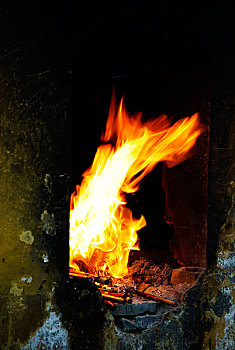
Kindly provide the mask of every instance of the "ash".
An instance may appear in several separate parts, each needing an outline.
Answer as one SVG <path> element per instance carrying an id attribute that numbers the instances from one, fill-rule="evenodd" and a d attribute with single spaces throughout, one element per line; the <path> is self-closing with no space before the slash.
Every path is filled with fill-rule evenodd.
<path id="1" fill-rule="evenodd" d="M 188 291 L 196 282 L 198 277 L 203 270 L 199 267 L 181 267 L 173 268 L 167 263 L 157 265 L 150 259 L 142 256 L 142 257 L 132 261 L 129 267 L 129 271 L 128 275 L 121 279 L 113 281 L 113 285 L 116 291 L 120 293 L 134 290 L 148 294 L 165 298 L 178 303 L 182 302 L 183 297 L 186 291 Z M 144 302 L 149 300 L 141 296 L 135 296 L 135 302 Z"/>
<path id="2" fill-rule="evenodd" d="M 119 280 L 113 280 L 112 286 L 117 293 L 130 293 L 131 297 L 131 303 L 115 303 L 115 308 L 112 312 L 115 319 L 116 328 L 116 332 L 119 338 L 131 341 L 132 334 L 141 334 L 141 332 L 153 327 L 164 320 L 166 314 L 175 308 L 180 306 L 184 295 L 196 282 L 198 278 L 203 271 L 202 267 L 182 267 L 176 266 L 172 267 L 167 263 L 157 264 L 147 257 L 140 256 L 139 258 L 130 262 L 128 277 L 127 276 Z"/>

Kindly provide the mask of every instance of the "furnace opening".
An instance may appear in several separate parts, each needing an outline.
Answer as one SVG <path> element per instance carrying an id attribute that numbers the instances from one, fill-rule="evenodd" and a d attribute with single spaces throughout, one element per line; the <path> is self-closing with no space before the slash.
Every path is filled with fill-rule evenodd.
<path id="1" fill-rule="evenodd" d="M 77 264 L 80 268 L 79 273 L 75 265 L 70 271 L 71 278 L 86 278 L 91 280 L 99 289 L 107 306 L 112 312 L 122 330 L 133 331 L 144 329 L 159 321 L 159 315 L 181 304 L 184 295 L 196 282 L 206 266 L 208 158 L 209 138 L 209 86 L 210 80 L 208 66 L 207 55 L 199 38 L 193 31 L 187 32 L 182 29 L 182 36 L 175 34 L 175 23 L 163 30 L 156 27 L 151 35 L 146 33 L 142 38 L 140 27 L 133 23 L 131 32 L 123 27 L 122 50 L 117 50 L 120 36 L 119 30 L 112 28 L 112 38 L 107 43 L 101 33 L 94 33 L 79 52 L 74 75 L 76 98 L 74 109 L 73 154 L 72 192 L 82 181 L 82 173 L 91 167 L 97 148 L 102 144 L 114 146 L 116 141 L 111 131 L 109 140 L 100 141 L 100 136 L 104 131 L 110 104 L 112 88 L 115 87 L 117 106 L 124 95 L 123 103 L 129 114 L 138 118 L 138 111 L 143 112 L 142 120 L 147 123 L 152 119 L 158 120 L 163 113 L 169 117 L 171 126 L 198 113 L 199 122 L 203 129 L 197 137 L 194 144 L 180 161 L 169 167 L 170 159 L 160 159 L 141 180 L 138 191 L 125 191 L 125 199 L 119 197 L 117 201 L 123 201 L 130 212 L 124 216 L 135 220 L 135 231 L 138 236 L 137 243 L 134 237 L 120 246 L 130 253 L 125 258 L 128 270 L 122 275 L 116 274 L 116 270 L 111 273 L 107 266 L 105 257 L 100 263 L 100 254 L 92 253 L 89 258 L 93 268 L 87 267 L 87 258 L 77 259 Z M 103 243 L 103 235 L 94 237 L 93 243 L 98 244 L 102 242 L 104 249 L 103 256 L 111 249 Z M 143 315 L 151 315 L 143 327 L 142 322 Z M 91 178 L 94 169 L 86 174 Z M 143 169 L 132 176 L 138 177 Z M 84 62 L 89 69 L 83 71 Z M 153 46 L 158 54 L 152 54 Z M 107 204 L 105 199 L 100 206 Z M 99 260 L 99 267 L 94 267 Z M 146 223 L 141 221 L 142 215 Z M 80 118 L 76 117 L 79 112 Z"/>
<path id="2" fill-rule="evenodd" d="M 70 277 L 87 278 L 96 284 L 108 306 L 115 309 L 117 303 L 125 304 L 136 303 L 136 296 L 139 303 L 152 300 L 176 307 L 180 302 L 184 293 L 194 284 L 205 266 L 206 218 L 204 214 L 206 209 L 206 202 L 203 196 L 194 195 L 195 188 L 199 189 L 203 181 L 200 175 L 198 179 L 196 174 L 202 173 L 203 161 L 199 171 L 197 160 L 202 159 L 203 148 L 200 144 L 200 137 L 206 130 L 198 114 L 176 120 L 163 115 L 153 119 L 145 120 L 142 113 L 129 114 L 122 98 L 118 107 L 113 94 L 105 130 L 101 136 L 102 143 L 97 149 L 92 165 L 84 172 L 81 184 L 76 186 L 76 191 L 71 195 L 70 218 Z M 150 174 L 155 167 L 155 172 L 151 180 Z M 143 179 L 147 180 L 142 187 Z"/>

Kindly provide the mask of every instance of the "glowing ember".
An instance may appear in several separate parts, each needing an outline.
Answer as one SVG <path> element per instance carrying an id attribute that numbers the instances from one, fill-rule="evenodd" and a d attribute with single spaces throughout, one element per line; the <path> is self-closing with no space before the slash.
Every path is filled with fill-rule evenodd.
<path id="1" fill-rule="evenodd" d="M 78 264 L 82 262 L 89 272 L 105 271 L 119 279 L 128 273 L 127 265 L 130 250 L 139 249 L 137 231 L 147 224 L 143 216 L 139 219 L 133 218 L 132 213 L 126 206 L 125 193 L 134 193 L 138 188 L 141 179 L 154 168 L 159 161 L 165 161 L 168 166 L 173 166 L 188 158 L 188 152 L 194 145 L 198 136 L 203 131 L 199 124 L 198 114 L 179 120 L 172 127 L 165 114 L 154 120 L 146 122 L 141 121 L 142 114 L 138 113 L 134 116 L 130 116 L 121 102 L 117 111 L 113 95 L 105 132 L 101 139 L 107 144 L 98 147 L 92 166 L 84 173 L 81 185 L 77 185 L 76 190 L 71 197 L 70 222 L 70 266 L 79 272 Z"/>

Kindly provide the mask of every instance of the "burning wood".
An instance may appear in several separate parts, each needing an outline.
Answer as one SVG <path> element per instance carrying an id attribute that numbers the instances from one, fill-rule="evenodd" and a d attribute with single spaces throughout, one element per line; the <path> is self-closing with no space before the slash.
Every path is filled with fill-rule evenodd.
<path id="1" fill-rule="evenodd" d="M 76 269 L 71 266 L 69 268 L 69 275 L 73 275 L 79 277 L 96 277 L 95 275 L 87 272 L 81 271 L 77 271 L 77 269 Z"/>
<path id="2" fill-rule="evenodd" d="M 111 310 L 115 310 L 116 308 L 114 304 L 110 301 L 108 300 L 104 300 L 104 302 Z"/>
<path id="3" fill-rule="evenodd" d="M 77 277 L 81 278 L 88 279 L 93 282 L 94 282 L 98 285 L 106 285 L 111 284 L 111 279 L 106 277 L 98 276 L 92 274 L 79 271 L 77 271 L 74 269 L 70 269 L 69 274 L 69 275 L 73 277 Z"/>
<path id="4" fill-rule="evenodd" d="M 168 305 L 175 306 L 177 305 L 177 302 L 167 299 L 166 299 L 162 297 L 150 294 L 143 292 L 137 291 L 139 290 L 130 289 L 130 291 L 137 295 L 144 297 L 144 298 L 160 302 Z"/>
<path id="5" fill-rule="evenodd" d="M 131 266 L 130 266 L 128 275 L 124 277 L 124 281 L 133 280 L 138 290 L 141 284 L 143 288 L 147 288 L 148 286 L 153 285 L 156 287 L 161 284 L 165 285 L 169 283 L 170 277 L 171 277 L 172 269 L 166 262 L 163 266 L 154 264 L 152 261 L 142 256 L 141 258 L 134 260 Z M 156 254 L 158 254 L 157 252 L 156 250 Z"/>
<path id="6" fill-rule="evenodd" d="M 95 285 L 99 288 L 98 289 L 106 291 L 115 291 L 113 287 L 108 285 L 103 284 L 96 282 L 95 281 Z"/>
<path id="7" fill-rule="evenodd" d="M 160 296 L 142 291 L 137 287 L 138 284 L 133 287 L 128 284 L 128 278 L 131 282 L 133 277 L 135 281 L 141 282 L 140 287 L 144 284 L 141 281 L 148 279 L 152 275 L 151 280 L 154 286 L 158 286 L 160 280 L 163 284 L 168 280 L 172 270 L 169 265 L 165 264 L 164 268 L 160 268 L 160 267 L 150 263 L 148 260 L 141 258 L 140 260 L 136 261 L 130 270 L 130 272 L 135 277 L 130 276 L 127 278 L 122 279 L 121 288 L 120 286 L 120 282 L 116 285 L 113 286 L 112 279 L 108 277 L 97 276 L 93 274 L 77 271 L 70 269 L 70 276 L 87 279 L 95 284 L 98 288 L 104 300 L 109 301 L 112 303 L 119 303 L 123 304 L 132 302 L 131 295 L 137 295 L 143 298 L 166 304 L 172 306 L 176 306 L 177 302 L 168 299 Z M 146 284 L 146 286 L 150 286 L 150 284 Z M 136 279 L 136 276 L 140 276 Z M 167 279 L 164 279 L 166 275 Z"/>
<path id="8" fill-rule="evenodd" d="M 101 294 L 105 300 L 106 299 L 111 300 L 111 301 L 119 303 L 124 304 L 128 302 L 130 302 L 131 299 L 129 298 L 125 298 L 117 296 L 115 296 L 101 290 L 101 292 L 100 290 Z"/>
<path id="9" fill-rule="evenodd" d="M 111 292 L 108 291 L 101 291 L 101 294 L 104 295 L 109 295 L 111 296 L 124 298 L 128 295 L 125 293 Z"/>
<path id="10" fill-rule="evenodd" d="M 73 277 L 84 278 L 84 279 L 88 279 L 92 281 L 93 281 L 94 278 L 90 275 L 81 273 L 74 272 L 70 272 L 69 275 Z"/>

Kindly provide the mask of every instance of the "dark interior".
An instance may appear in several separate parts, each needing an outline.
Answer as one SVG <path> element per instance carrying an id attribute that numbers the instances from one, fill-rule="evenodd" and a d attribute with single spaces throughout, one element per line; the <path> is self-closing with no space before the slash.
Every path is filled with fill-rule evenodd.
<path id="1" fill-rule="evenodd" d="M 172 117 L 176 120 L 199 112 L 201 121 L 205 127 L 205 131 L 198 141 L 192 153 L 192 157 L 175 167 L 169 169 L 163 164 L 158 164 L 152 173 L 148 174 L 141 184 L 139 191 L 133 196 L 127 196 L 129 206 L 137 218 L 142 212 L 147 220 L 147 226 L 138 233 L 142 250 L 148 251 L 156 248 L 160 263 L 164 260 L 176 265 L 199 266 L 206 266 L 205 251 L 206 247 L 207 189 L 208 147 L 210 65 L 208 55 L 197 27 L 196 12 L 191 17 L 185 16 L 187 8 L 178 10 L 174 6 L 161 9 L 161 16 L 153 2 L 139 2 L 135 4 L 131 2 L 120 2 L 118 6 L 104 6 L 87 32 L 83 33 L 82 39 L 77 41 L 72 63 L 73 79 L 73 117 L 72 140 L 72 188 L 82 180 L 81 175 L 92 163 L 97 147 L 101 142 L 100 137 L 106 123 L 113 87 L 118 103 L 123 95 L 124 102 L 129 112 L 142 111 L 144 119 L 156 117 L 163 113 Z"/>

